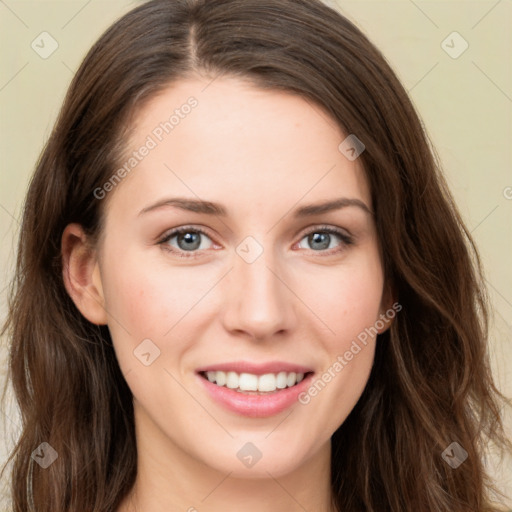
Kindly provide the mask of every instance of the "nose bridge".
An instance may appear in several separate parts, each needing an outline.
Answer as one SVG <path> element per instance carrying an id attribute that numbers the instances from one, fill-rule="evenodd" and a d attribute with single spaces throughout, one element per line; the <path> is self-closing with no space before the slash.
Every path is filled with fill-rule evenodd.
<path id="1" fill-rule="evenodd" d="M 293 313 L 292 294 L 275 274 L 280 275 L 279 264 L 271 247 L 266 247 L 249 237 L 242 241 L 236 249 L 229 284 L 230 289 L 226 295 L 227 300 L 225 321 L 227 329 L 241 330 L 255 338 L 264 338 L 293 325 Z"/>

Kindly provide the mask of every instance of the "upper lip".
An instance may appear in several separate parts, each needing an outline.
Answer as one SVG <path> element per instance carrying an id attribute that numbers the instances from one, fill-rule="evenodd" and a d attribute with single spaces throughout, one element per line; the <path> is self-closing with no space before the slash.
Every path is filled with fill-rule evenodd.
<path id="1" fill-rule="evenodd" d="M 199 373 L 211 371 L 222 371 L 227 372 L 232 371 L 240 374 L 243 373 L 248 373 L 256 375 L 261 375 L 271 373 L 285 372 L 289 373 L 293 372 L 306 374 L 304 373 L 314 372 L 311 368 L 298 364 L 282 361 L 272 361 L 261 363 L 257 363 L 246 361 L 237 361 L 233 362 L 225 362 L 202 367 L 195 370 Z"/>

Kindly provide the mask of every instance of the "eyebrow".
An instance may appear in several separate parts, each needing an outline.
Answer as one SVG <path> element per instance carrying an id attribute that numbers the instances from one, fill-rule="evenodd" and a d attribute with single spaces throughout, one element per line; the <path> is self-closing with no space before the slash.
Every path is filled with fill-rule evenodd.
<path id="1" fill-rule="evenodd" d="M 220 204 L 208 201 L 196 199 L 174 197 L 163 199 L 141 210 L 138 215 L 140 215 L 165 207 L 171 206 L 196 213 L 226 217 L 228 214 L 226 208 Z M 322 214 L 347 207 L 358 207 L 368 214 L 373 215 L 373 213 L 367 205 L 361 200 L 354 198 L 341 198 L 319 203 L 302 206 L 294 212 L 294 218 L 302 218 Z"/>

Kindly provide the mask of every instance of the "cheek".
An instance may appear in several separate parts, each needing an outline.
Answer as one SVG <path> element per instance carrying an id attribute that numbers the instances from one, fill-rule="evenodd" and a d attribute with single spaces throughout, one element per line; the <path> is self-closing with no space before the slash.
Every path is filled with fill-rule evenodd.
<path id="1" fill-rule="evenodd" d="M 107 258 L 103 273 L 104 290 L 107 310 L 114 320 L 122 323 L 128 331 L 140 336 L 162 336 L 181 318 L 194 308 L 212 289 L 223 271 L 210 265 L 193 266 L 165 264 L 165 258 L 160 258 L 158 263 L 149 260 L 145 252 L 127 251 L 115 258 Z M 361 258 L 355 258 L 345 265 L 314 268 L 311 264 L 297 266 L 285 279 L 291 282 L 298 298 L 335 333 L 344 332 L 351 326 L 364 328 L 369 320 L 372 324 L 378 315 L 382 294 L 383 278 L 377 255 L 368 250 Z"/>
<path id="2" fill-rule="evenodd" d="M 323 333 L 319 338 L 325 353 L 322 369 L 315 377 L 311 385 L 299 398 L 299 402 L 309 409 L 314 416 L 323 420 L 315 425 L 317 438 L 323 439 L 327 432 L 330 436 L 343 423 L 358 401 L 367 383 L 373 364 L 376 340 L 375 324 L 379 317 L 382 293 L 383 277 L 377 266 L 374 272 L 370 272 L 371 265 L 360 268 L 339 272 L 334 279 L 329 280 L 322 294 L 317 293 L 316 310 L 317 315 L 330 330 L 322 329 Z"/>
<path id="3" fill-rule="evenodd" d="M 192 309 L 211 287 L 213 279 L 211 273 L 207 275 L 198 267 L 190 268 L 166 265 L 149 264 L 150 259 L 143 252 L 126 253 L 122 258 L 115 261 L 111 259 L 105 268 L 105 286 L 106 306 L 114 322 L 122 323 L 126 330 L 135 338 L 161 338 L 185 315 Z"/>
<path id="4" fill-rule="evenodd" d="M 355 259 L 345 265 L 341 265 L 336 268 L 323 269 L 321 274 L 312 275 L 305 281 L 300 293 L 304 297 L 304 301 L 322 322 L 323 326 L 327 329 L 333 344 L 339 351 L 348 343 L 367 328 L 374 325 L 379 318 L 383 289 L 383 273 L 377 255 L 370 252 L 367 257 Z"/>

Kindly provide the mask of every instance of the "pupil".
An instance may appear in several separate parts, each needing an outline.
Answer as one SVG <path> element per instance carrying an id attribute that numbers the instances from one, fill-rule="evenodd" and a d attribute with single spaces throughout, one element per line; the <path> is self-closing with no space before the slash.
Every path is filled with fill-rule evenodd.
<path id="1" fill-rule="evenodd" d="M 310 236 L 310 242 L 311 242 L 314 249 L 323 249 L 328 248 L 330 239 L 330 235 L 327 233 L 315 233 L 311 235 Z"/>
<path id="2" fill-rule="evenodd" d="M 184 240 L 186 242 L 185 249 L 185 250 L 196 249 L 199 247 L 200 243 L 200 238 L 199 233 L 192 233 L 188 232 L 188 233 L 181 234 L 178 238 L 178 245 L 180 241 L 180 240 Z M 180 248 L 184 248 L 182 247 L 180 246 Z"/>

